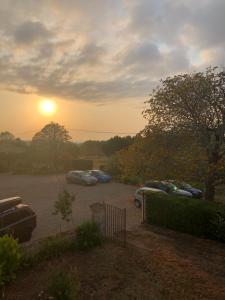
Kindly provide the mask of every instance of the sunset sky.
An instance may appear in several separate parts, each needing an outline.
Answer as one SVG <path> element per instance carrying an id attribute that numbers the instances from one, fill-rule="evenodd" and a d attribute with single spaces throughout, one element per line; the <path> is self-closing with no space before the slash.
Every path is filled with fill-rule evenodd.
<path id="1" fill-rule="evenodd" d="M 210 65 L 224 65 L 225 55 L 225 0 L 79 0 L 0 0 L 0 131 L 7 130 L 24 139 L 30 139 L 34 133 L 50 121 L 55 121 L 66 126 L 75 141 L 82 141 L 88 139 L 106 139 L 118 133 L 134 133 L 139 131 L 146 125 L 141 113 L 149 94 L 160 78 L 178 73 L 202 69 Z M 55 104 L 54 112 L 46 113 L 40 107 L 40 102 L 53 100 Z"/>

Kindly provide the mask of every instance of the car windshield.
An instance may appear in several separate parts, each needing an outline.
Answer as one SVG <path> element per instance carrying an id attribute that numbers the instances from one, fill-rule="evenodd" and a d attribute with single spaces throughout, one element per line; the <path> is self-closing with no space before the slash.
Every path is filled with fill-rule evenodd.
<path id="1" fill-rule="evenodd" d="M 93 171 L 93 173 L 101 176 L 104 176 L 106 174 L 102 171 L 100 170 L 97 170 Z"/>
<path id="2" fill-rule="evenodd" d="M 79 174 L 81 176 L 85 176 L 89 175 L 90 177 L 90 174 L 86 171 L 73 171 L 75 172 L 71 172 L 76 175 L 77 174 L 78 175 Z"/>
<path id="3" fill-rule="evenodd" d="M 177 186 L 171 183 L 166 183 L 168 182 L 164 183 L 171 191 L 176 191 L 177 190 Z"/>
<path id="4" fill-rule="evenodd" d="M 181 185 L 183 188 L 192 188 L 191 185 L 184 182 L 182 182 Z"/>

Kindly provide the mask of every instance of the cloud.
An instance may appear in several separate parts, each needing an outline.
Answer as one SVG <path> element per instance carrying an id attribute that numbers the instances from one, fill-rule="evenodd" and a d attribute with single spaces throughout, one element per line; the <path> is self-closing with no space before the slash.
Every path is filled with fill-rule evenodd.
<path id="1" fill-rule="evenodd" d="M 223 0 L 204 0 L 200 1 L 190 0 L 100 0 L 92 1 L 64 0 L 2 0 L 0 10 L 0 88 L 8 90 L 12 90 L 22 93 L 33 93 L 49 96 L 60 97 L 71 100 L 78 99 L 85 101 L 102 102 L 120 100 L 130 98 L 144 97 L 161 78 L 181 72 L 187 72 L 194 68 L 202 67 L 211 64 L 223 64 L 225 42 L 223 29 L 225 24 L 224 14 L 225 10 L 225 4 Z"/>
<path id="2" fill-rule="evenodd" d="M 36 21 L 25 21 L 25 22 L 16 27 L 15 31 L 13 32 L 13 36 L 16 43 L 18 44 L 22 44 L 29 45 L 41 40 L 42 41 L 48 39 L 52 37 L 52 33 L 47 29 L 45 25 L 40 22 Z"/>

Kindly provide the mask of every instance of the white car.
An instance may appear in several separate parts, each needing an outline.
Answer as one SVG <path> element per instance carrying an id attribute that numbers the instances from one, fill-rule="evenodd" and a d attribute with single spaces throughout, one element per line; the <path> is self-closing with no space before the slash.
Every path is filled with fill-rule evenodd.
<path id="1" fill-rule="evenodd" d="M 144 193 L 149 191 L 151 192 L 167 194 L 166 192 L 155 188 L 142 187 L 137 190 L 136 189 L 134 203 L 137 208 L 140 208 L 142 205 L 144 194 Z"/>

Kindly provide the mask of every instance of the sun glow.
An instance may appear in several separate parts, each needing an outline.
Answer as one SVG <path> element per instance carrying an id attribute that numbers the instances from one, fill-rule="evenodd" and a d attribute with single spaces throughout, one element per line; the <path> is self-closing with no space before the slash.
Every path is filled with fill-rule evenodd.
<path id="1" fill-rule="evenodd" d="M 46 100 L 42 100 L 39 104 L 39 110 L 41 114 L 46 115 L 54 115 L 56 111 L 57 107 L 56 108 L 56 104 L 53 100 L 45 99 Z"/>

